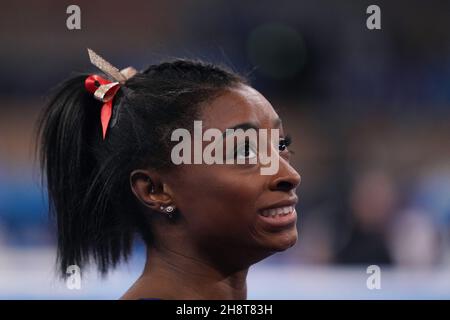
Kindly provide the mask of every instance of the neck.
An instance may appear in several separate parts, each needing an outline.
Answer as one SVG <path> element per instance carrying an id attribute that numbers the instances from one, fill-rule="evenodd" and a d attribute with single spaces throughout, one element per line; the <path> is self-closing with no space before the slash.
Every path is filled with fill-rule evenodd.
<path id="1" fill-rule="evenodd" d="M 242 300 L 246 299 L 247 295 L 246 279 L 248 271 L 248 267 L 240 270 L 226 270 L 195 254 L 189 254 L 166 249 L 149 248 L 147 251 L 147 262 L 143 273 L 127 294 L 123 297 L 127 298 L 129 293 L 140 298 L 153 297 L 165 299 L 213 299 L 222 300 L 235 299 Z"/>

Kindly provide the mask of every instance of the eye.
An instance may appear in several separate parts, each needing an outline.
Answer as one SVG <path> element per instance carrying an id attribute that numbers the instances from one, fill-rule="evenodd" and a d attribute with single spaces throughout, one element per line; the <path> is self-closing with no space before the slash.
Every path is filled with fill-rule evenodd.
<path id="1" fill-rule="evenodd" d="M 242 158 L 248 159 L 256 157 L 257 155 L 256 151 L 253 145 L 250 144 L 249 141 L 245 141 L 245 143 L 237 147 L 235 153 L 235 158 L 239 158 L 244 159 Z"/>
<path id="2" fill-rule="evenodd" d="M 280 152 L 287 150 L 289 145 L 292 143 L 292 139 L 290 135 L 288 135 L 285 137 L 280 139 L 279 142 L 279 151 L 282 151 Z"/>

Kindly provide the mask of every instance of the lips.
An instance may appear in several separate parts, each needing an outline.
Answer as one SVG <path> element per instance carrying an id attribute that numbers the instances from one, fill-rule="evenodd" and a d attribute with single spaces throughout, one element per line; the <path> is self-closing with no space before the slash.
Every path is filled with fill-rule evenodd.
<path id="1" fill-rule="evenodd" d="M 258 215 L 263 224 L 270 228 L 280 229 L 281 228 L 291 227 L 295 225 L 297 218 L 297 214 L 295 208 L 297 202 L 297 198 L 291 199 L 293 200 L 282 201 L 272 205 L 266 208 L 259 210 Z"/>
<path id="2" fill-rule="evenodd" d="M 298 201 L 298 200 L 297 196 L 294 196 L 287 199 L 280 201 L 274 203 L 263 208 L 264 209 L 259 210 L 260 215 L 261 214 L 264 212 L 270 212 L 271 214 L 270 210 L 275 209 L 279 210 L 277 209 L 288 207 L 295 207 Z"/>
<path id="3" fill-rule="evenodd" d="M 265 209 L 261 211 L 260 212 L 261 215 L 265 217 L 274 217 L 277 215 L 281 215 L 283 216 L 293 212 L 295 210 L 294 206 L 286 206 L 282 207 L 269 209 Z"/>

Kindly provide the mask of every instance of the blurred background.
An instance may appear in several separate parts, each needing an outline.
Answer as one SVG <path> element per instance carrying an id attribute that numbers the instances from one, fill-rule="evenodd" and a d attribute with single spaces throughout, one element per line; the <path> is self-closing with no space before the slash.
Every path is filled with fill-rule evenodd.
<path id="1" fill-rule="evenodd" d="M 38 166 L 33 157 L 35 123 L 49 89 L 74 71 L 92 71 L 86 51 L 89 46 L 119 67 L 134 66 L 139 69 L 149 64 L 174 57 L 198 58 L 227 65 L 250 78 L 254 87 L 265 95 L 283 118 L 285 128 L 293 137 L 293 164 L 303 176 L 299 190 L 299 241 L 295 247 L 275 255 L 251 268 L 248 280 L 248 298 L 253 299 L 367 298 L 410 299 L 450 299 L 450 3 L 445 1 L 264 1 L 89 1 L 2 1 L 0 18 L 0 299 L 116 299 L 126 290 L 141 272 L 145 259 L 143 244 L 137 241 L 134 256 L 103 281 L 90 271 L 83 279 L 81 290 L 69 290 L 54 272 L 55 240 L 54 223 L 48 219 L 46 196 L 40 185 Z M 68 30 L 66 9 L 71 3 L 81 7 L 81 30 Z M 366 8 L 375 3 L 381 8 L 381 30 L 368 30 Z M 381 290 L 369 290 L 366 285 L 368 266 L 374 264 L 381 267 Z"/>

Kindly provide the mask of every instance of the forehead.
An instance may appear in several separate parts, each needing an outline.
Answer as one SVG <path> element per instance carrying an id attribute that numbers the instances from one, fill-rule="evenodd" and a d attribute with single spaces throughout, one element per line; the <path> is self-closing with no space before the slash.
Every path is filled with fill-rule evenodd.
<path id="1" fill-rule="evenodd" d="M 267 99 L 252 87 L 245 85 L 241 85 L 237 87 L 229 89 L 217 98 L 207 103 L 202 109 L 202 118 L 204 128 L 216 128 L 223 131 L 227 128 L 233 127 L 237 124 L 249 122 L 254 123 L 261 128 L 271 128 L 273 121 L 279 117 Z"/>

